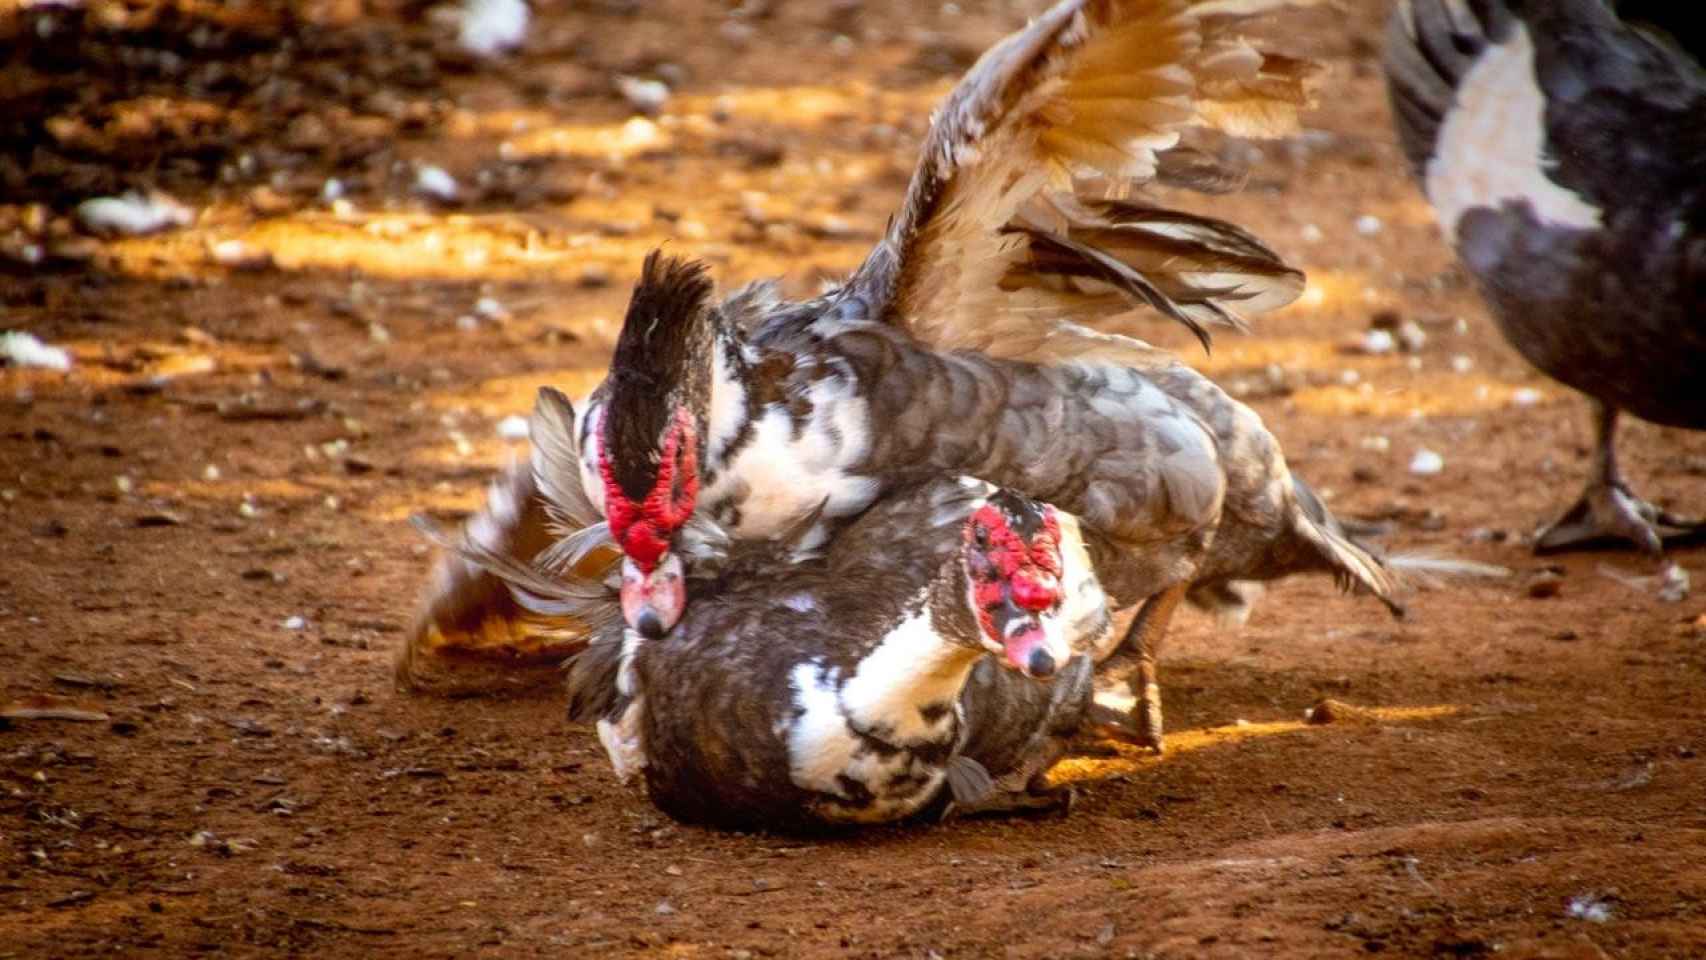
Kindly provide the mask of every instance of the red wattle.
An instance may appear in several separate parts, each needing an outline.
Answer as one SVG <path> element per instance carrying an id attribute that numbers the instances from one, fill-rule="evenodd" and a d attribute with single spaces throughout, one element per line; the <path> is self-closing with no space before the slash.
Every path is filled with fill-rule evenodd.
<path id="1" fill-rule="evenodd" d="M 674 535 L 690 518 L 696 505 L 699 481 L 697 470 L 697 442 L 694 421 L 686 408 L 678 408 L 673 422 L 664 436 L 657 474 L 652 487 L 639 503 L 625 495 L 616 479 L 607 441 L 599 447 L 599 472 L 605 488 L 605 512 L 612 536 L 626 555 L 645 573 L 651 573 L 667 551 Z M 682 478 L 677 490 L 677 470 Z"/>

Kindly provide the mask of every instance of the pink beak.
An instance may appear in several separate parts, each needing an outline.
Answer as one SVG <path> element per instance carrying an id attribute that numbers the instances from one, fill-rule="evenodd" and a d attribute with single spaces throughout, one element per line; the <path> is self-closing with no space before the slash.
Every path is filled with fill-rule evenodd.
<path id="1" fill-rule="evenodd" d="M 665 555 L 650 573 L 643 572 L 631 559 L 624 558 L 620 596 L 624 618 L 630 627 L 647 639 L 659 639 L 677 624 L 683 613 L 686 599 L 682 563 L 674 553 Z"/>

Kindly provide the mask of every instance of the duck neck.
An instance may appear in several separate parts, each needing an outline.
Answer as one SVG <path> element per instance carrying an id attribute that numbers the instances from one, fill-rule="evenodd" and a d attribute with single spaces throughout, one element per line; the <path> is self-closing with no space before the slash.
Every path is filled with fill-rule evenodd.
<path id="1" fill-rule="evenodd" d="M 859 661 L 841 692 L 841 704 L 856 729 L 901 747 L 937 743 L 958 735 L 957 701 L 971 671 L 984 652 L 975 640 L 976 624 L 966 607 L 966 590 L 957 557 L 949 563 L 953 576 L 940 576 L 909 605 L 899 621 L 882 634 Z"/>

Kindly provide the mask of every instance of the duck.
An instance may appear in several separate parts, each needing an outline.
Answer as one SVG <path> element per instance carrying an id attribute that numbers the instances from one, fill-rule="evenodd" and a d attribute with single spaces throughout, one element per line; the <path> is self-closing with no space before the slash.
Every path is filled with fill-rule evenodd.
<path id="1" fill-rule="evenodd" d="M 1533 538 L 1538 553 L 1571 550 L 1608 542 L 1630 543 L 1663 566 L 1665 543 L 1706 533 L 1702 519 L 1666 510 L 1637 496 L 1617 462 L 1616 427 L 1624 415 L 1691 430 L 1706 429 L 1706 397 L 1699 382 L 1706 360 L 1706 47 L 1685 5 L 1610 3 L 1599 0 L 1484 0 L 1404 0 L 1389 19 L 1383 60 L 1398 141 L 1449 243 L 1481 292 L 1503 337 L 1537 370 L 1587 397 L 1594 436 L 1587 481 L 1581 496 Z"/>
<path id="2" fill-rule="evenodd" d="M 601 623 L 566 668 L 571 719 L 593 722 L 620 780 L 641 776 L 655 805 L 680 821 L 732 829 L 798 832 L 915 818 L 1065 810 L 1071 791 L 1050 787 L 1045 775 L 1075 739 L 1119 730 L 1118 712 L 1095 702 L 1094 666 L 1116 652 L 1111 619 L 1074 520 L 1045 504 L 967 477 L 935 478 L 892 490 L 824 544 L 804 547 L 800 528 L 777 540 L 742 544 L 702 530 L 687 549 L 695 562 L 683 587 L 693 598 L 680 621 L 659 638 L 629 628 L 615 612 L 623 585 L 619 564 L 586 567 L 585 552 L 608 531 L 588 513 L 576 470 L 573 404 L 555 390 L 543 388 L 532 419 L 536 473 L 561 481 L 537 480 L 558 540 L 530 561 L 488 549 L 489 536 L 439 537 L 463 563 L 491 572 L 533 616 Z M 610 613 L 601 618 L 587 608 L 590 597 Z"/>
<path id="3" fill-rule="evenodd" d="M 937 112 L 900 211 L 884 238 L 846 282 L 807 302 L 787 302 L 765 281 L 718 299 L 704 265 L 654 252 L 641 266 L 605 381 L 591 394 L 575 425 L 583 495 L 619 551 L 623 619 L 643 636 L 663 637 L 679 619 L 690 595 L 683 543 L 706 521 L 734 541 L 764 541 L 804 526 L 803 543 L 822 543 L 892 489 L 934 477 L 970 475 L 1042 501 L 1078 519 L 1098 579 L 1119 611 L 1137 609 L 1121 645 L 1140 652 L 1132 681 L 1137 734 L 1159 751 L 1163 746 L 1157 661 L 1172 614 L 1185 601 L 1236 623 L 1249 612 L 1253 582 L 1319 571 L 1403 614 L 1400 592 L 1416 558 L 1380 554 L 1345 528 L 1303 480 L 1290 472 L 1277 441 L 1256 414 L 1170 352 L 1091 325 L 1141 302 L 1197 330 L 1290 301 L 1303 276 L 1240 227 L 1205 217 L 1071 192 L 1086 167 L 1120 175 L 1125 183 L 1207 184 L 1203 164 L 1169 160 L 1190 125 L 1253 135 L 1287 130 L 1306 97 L 1305 64 L 1257 51 L 1228 32 L 1246 11 L 1279 5 L 1170 2 L 1095 3 L 1066 0 L 984 55 Z"/>

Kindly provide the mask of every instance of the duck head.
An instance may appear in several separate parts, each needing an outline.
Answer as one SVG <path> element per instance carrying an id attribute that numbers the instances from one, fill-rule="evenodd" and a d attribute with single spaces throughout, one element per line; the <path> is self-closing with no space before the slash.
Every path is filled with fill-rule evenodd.
<path id="1" fill-rule="evenodd" d="M 703 264 L 666 257 L 655 251 L 648 256 L 632 296 L 612 360 L 605 403 L 591 428 L 598 434 L 592 449 L 610 533 L 624 554 L 620 598 L 625 621 L 646 638 L 662 637 L 679 620 L 686 602 L 684 570 L 676 543 L 696 508 L 701 482 L 702 438 L 706 435 L 715 342 L 719 323 L 711 298 L 712 286 Z"/>
<path id="2" fill-rule="evenodd" d="M 964 526 L 962 553 L 968 584 L 969 601 L 976 618 L 981 645 L 1007 667 L 1035 678 L 1051 677 L 1072 655 L 1060 616 L 1064 593 L 1061 586 L 1062 558 L 1059 527 L 1054 508 L 1002 489 L 969 516 Z"/>

